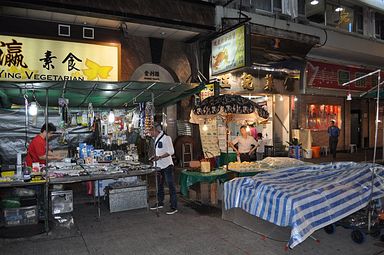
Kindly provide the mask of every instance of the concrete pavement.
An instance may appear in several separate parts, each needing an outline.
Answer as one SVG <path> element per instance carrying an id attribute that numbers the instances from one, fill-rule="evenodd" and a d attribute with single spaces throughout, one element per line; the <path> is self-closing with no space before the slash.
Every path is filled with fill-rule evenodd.
<path id="1" fill-rule="evenodd" d="M 354 244 L 350 238 L 350 230 L 338 227 L 335 234 L 331 235 L 326 234 L 323 230 L 318 231 L 313 235 L 321 241 L 317 242 L 310 238 L 292 250 L 285 250 L 285 240 L 274 240 L 264 239 L 258 234 L 221 219 L 221 213 L 220 209 L 208 207 L 201 207 L 181 200 L 180 212 L 171 216 L 165 215 L 165 210 L 160 211 L 160 217 L 156 217 L 156 213 L 146 210 L 137 210 L 110 214 L 105 206 L 102 210 L 102 216 L 100 220 L 96 219 L 97 212 L 95 206 L 88 204 L 76 205 L 74 213 L 75 225 L 72 229 L 56 228 L 48 235 L 41 235 L 30 238 L 18 239 L 0 239 L 0 255 L 16 255 L 75 254 L 79 255 L 86 254 L 98 255 L 105 254 L 203 254 L 258 254 L 262 255 L 283 254 L 298 254 L 319 255 L 332 254 L 371 255 L 384 253 L 383 243 L 368 236 L 363 244 Z"/>
<path id="2" fill-rule="evenodd" d="M 19 255 L 74 254 L 78 255 L 87 254 L 97 255 L 106 254 L 205 254 L 253 254 L 257 255 L 288 254 L 324 255 L 328 254 L 373 255 L 384 254 L 384 243 L 367 235 L 364 244 L 355 244 L 350 237 L 351 231 L 338 226 L 335 233 L 330 235 L 321 230 L 314 233 L 313 238 L 309 238 L 301 244 L 292 250 L 285 250 L 286 240 L 275 240 L 265 239 L 261 235 L 221 219 L 221 209 L 204 206 L 197 206 L 180 198 L 180 212 L 169 217 L 163 209 L 158 218 L 154 212 L 146 210 L 137 210 L 110 214 L 105 204 L 102 208 L 102 217 L 98 221 L 96 207 L 90 203 L 75 204 L 74 218 L 75 224 L 71 229 L 55 227 L 48 235 L 44 234 L 28 238 L 16 239 L 0 239 L 0 255 Z M 338 153 L 337 161 L 362 161 L 372 159 L 372 150 L 365 151 L 361 150 L 357 153 Z M 332 161 L 332 156 L 306 160 L 316 163 Z M 266 229 L 264 233 L 268 233 L 271 229 Z M 315 241 L 315 237 L 319 242 Z"/>

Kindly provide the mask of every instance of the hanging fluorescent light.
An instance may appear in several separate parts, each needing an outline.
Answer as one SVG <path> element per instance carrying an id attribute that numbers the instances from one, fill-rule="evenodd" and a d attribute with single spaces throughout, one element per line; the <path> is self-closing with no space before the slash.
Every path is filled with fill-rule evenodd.
<path id="1" fill-rule="evenodd" d="M 342 7 L 337 7 L 335 10 L 335 12 L 340 12 L 344 10 Z"/>
<path id="2" fill-rule="evenodd" d="M 309 3 L 312 5 L 316 5 L 320 2 L 318 0 L 314 0 Z"/>
<path id="3" fill-rule="evenodd" d="M 108 122 L 110 123 L 114 123 L 115 119 L 115 115 L 113 111 L 114 110 L 111 110 L 108 116 Z"/>
<path id="4" fill-rule="evenodd" d="M 29 107 L 28 111 L 31 116 L 36 116 L 38 111 L 38 108 L 36 102 L 31 102 L 30 106 Z"/>

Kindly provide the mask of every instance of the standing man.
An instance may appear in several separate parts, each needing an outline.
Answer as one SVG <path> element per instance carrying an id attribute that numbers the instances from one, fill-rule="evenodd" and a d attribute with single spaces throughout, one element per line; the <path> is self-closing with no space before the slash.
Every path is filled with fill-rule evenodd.
<path id="1" fill-rule="evenodd" d="M 333 120 L 331 120 L 331 126 L 329 127 L 328 128 L 329 142 L 330 152 L 333 156 L 333 159 L 337 158 L 336 157 L 336 152 L 338 140 L 339 135 L 340 131 L 340 129 L 336 126 L 335 125 L 335 121 Z"/>
<path id="2" fill-rule="evenodd" d="M 247 161 L 251 161 L 251 156 L 252 154 L 256 149 L 257 142 L 256 141 L 252 136 L 248 135 L 246 130 L 246 126 L 241 126 L 240 130 L 241 136 L 237 136 L 232 142 L 229 142 L 229 146 L 235 151 L 240 158 L 240 162 Z M 233 145 L 238 144 L 238 148 L 237 148 Z M 252 149 L 252 145 L 254 146 Z"/>
<path id="3" fill-rule="evenodd" d="M 41 130 L 40 134 L 36 135 L 29 145 L 26 158 L 25 161 L 26 166 L 32 167 L 32 163 L 38 163 L 46 165 L 46 140 L 51 138 L 56 130 L 56 128 L 52 123 L 48 123 L 48 125 L 44 124 L 41 128 Z M 62 158 L 61 157 L 50 150 L 48 150 L 48 160 L 59 160 Z"/>
<path id="4" fill-rule="evenodd" d="M 156 124 L 152 132 L 152 135 L 155 139 L 155 155 L 152 159 L 155 166 L 160 168 L 160 170 L 156 172 L 158 183 L 158 201 L 154 206 L 149 209 L 153 210 L 160 209 L 164 207 L 164 180 L 166 180 L 169 188 L 170 198 L 170 202 L 171 206 L 169 211 L 166 212 L 169 216 L 178 212 L 177 207 L 177 199 L 176 190 L 175 186 L 173 173 L 174 171 L 174 167 L 172 159 L 172 155 L 174 154 L 174 149 L 171 137 L 165 134 L 160 124 Z"/>

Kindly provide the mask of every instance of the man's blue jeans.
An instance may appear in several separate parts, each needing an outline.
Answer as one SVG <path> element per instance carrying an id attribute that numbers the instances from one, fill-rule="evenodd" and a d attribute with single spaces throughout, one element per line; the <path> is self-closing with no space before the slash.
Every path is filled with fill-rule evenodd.
<path id="1" fill-rule="evenodd" d="M 169 166 L 157 172 L 158 188 L 158 204 L 163 206 L 164 202 L 164 179 L 167 183 L 169 188 L 170 198 L 171 208 L 173 209 L 177 209 L 177 201 L 176 190 L 175 186 L 173 173 L 174 169 L 174 165 L 169 165 Z"/>

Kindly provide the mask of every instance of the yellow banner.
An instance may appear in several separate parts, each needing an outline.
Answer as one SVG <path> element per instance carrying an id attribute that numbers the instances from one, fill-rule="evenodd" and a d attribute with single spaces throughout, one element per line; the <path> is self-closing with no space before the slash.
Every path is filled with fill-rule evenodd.
<path id="1" fill-rule="evenodd" d="M 0 81 L 53 81 L 76 80 L 116 81 L 119 79 L 119 45 L 102 45 L 60 41 L 11 36 L 6 36 L 0 35 Z"/>

